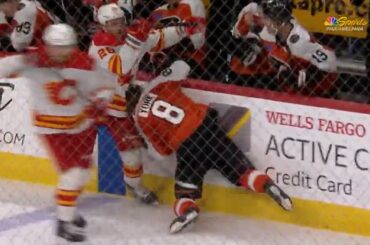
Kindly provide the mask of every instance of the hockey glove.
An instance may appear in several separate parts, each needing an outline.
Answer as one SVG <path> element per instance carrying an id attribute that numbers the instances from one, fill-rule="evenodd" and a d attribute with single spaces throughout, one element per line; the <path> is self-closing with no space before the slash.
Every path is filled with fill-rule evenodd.
<path id="1" fill-rule="evenodd" d="M 146 20 L 144 19 L 137 19 L 131 24 L 129 29 L 128 32 L 126 41 L 135 47 L 141 47 L 142 44 L 147 40 L 152 27 L 150 23 Z"/>
<path id="2" fill-rule="evenodd" d="M 125 94 L 126 100 L 127 113 L 131 116 L 134 112 L 137 104 L 140 98 L 142 91 L 141 87 L 138 85 L 130 84 Z"/>
<path id="3" fill-rule="evenodd" d="M 235 40 L 236 44 L 236 49 L 234 53 L 236 57 L 237 57 L 242 61 L 243 65 L 247 67 L 253 64 L 261 53 L 262 53 L 263 48 L 261 43 L 259 39 L 255 38 L 249 38 L 245 40 L 241 39 L 237 39 Z"/>

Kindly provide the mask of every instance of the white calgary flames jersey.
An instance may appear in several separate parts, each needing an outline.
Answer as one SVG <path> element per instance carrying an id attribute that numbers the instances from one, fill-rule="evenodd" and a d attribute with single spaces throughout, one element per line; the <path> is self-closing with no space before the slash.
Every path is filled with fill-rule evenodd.
<path id="1" fill-rule="evenodd" d="M 28 55 L 15 55 L 6 57 L 0 60 L 0 76 L 5 77 L 15 72 L 19 76 L 24 78 L 28 81 L 32 102 L 31 106 L 34 116 L 34 124 L 36 128 L 36 132 L 44 134 L 67 133 L 72 134 L 81 132 L 93 124 L 94 120 L 89 118 L 86 110 L 97 97 L 107 93 L 107 100 L 110 100 L 116 85 L 117 77 L 113 74 L 103 70 L 99 70 L 95 69 L 93 60 L 86 54 L 76 51 L 73 59 L 60 66 L 54 65 L 47 59 L 44 50 L 37 50 L 36 59 L 31 63 L 27 62 Z M 24 81 L 24 79 L 17 79 L 13 82 Z"/>
<path id="2" fill-rule="evenodd" d="M 159 30 L 151 31 L 148 38 L 145 43 L 140 46 L 132 36 L 128 35 L 120 41 L 110 34 L 105 32 L 98 32 L 93 38 L 92 43 L 89 49 L 89 53 L 97 62 L 98 66 L 104 69 L 106 69 L 120 76 L 121 80 L 120 86 L 117 86 L 115 95 L 112 102 L 108 107 L 108 114 L 117 117 L 127 117 L 125 97 L 125 90 L 126 86 L 133 78 L 137 72 L 140 61 L 145 54 L 150 51 L 157 51 L 172 46 L 181 40 L 185 36 L 177 30 L 177 27 L 169 27 Z"/>
<path id="3" fill-rule="evenodd" d="M 16 26 L 13 30 L 11 34 L 11 41 L 14 48 L 18 51 L 22 51 L 26 48 L 31 45 L 38 45 L 42 43 L 42 34 L 45 28 L 49 25 L 58 22 L 57 18 L 44 9 L 42 7 L 39 2 L 30 0 L 20 0 L 20 9 L 15 14 L 13 20 Z"/>

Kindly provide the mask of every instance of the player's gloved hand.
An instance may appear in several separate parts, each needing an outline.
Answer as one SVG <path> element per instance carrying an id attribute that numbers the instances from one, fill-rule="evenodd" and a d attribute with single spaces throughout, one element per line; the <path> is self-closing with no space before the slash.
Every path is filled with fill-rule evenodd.
<path id="1" fill-rule="evenodd" d="M 188 36 L 190 36 L 194 34 L 200 33 L 204 31 L 206 26 L 206 21 L 204 18 L 200 17 L 191 17 L 184 19 L 182 23 L 179 24 L 179 27 L 180 31 L 184 33 Z"/>
<path id="2" fill-rule="evenodd" d="M 307 79 L 307 71 L 304 69 L 298 71 L 294 70 L 291 69 L 283 65 L 281 65 L 278 70 L 277 76 L 279 81 L 282 85 L 288 86 L 292 89 L 294 90 L 298 90 L 302 89 L 306 87 L 308 82 Z"/>
<path id="3" fill-rule="evenodd" d="M 139 42 L 142 43 L 146 41 L 152 28 L 152 26 L 150 22 L 144 19 L 136 19 L 130 26 L 128 30 L 128 36 Z M 130 38 L 129 39 L 126 41 L 130 41 Z M 138 44 L 134 45 L 137 46 L 138 46 Z"/>
<path id="4" fill-rule="evenodd" d="M 140 98 L 142 92 L 142 88 L 138 85 L 132 84 L 131 83 L 125 93 L 126 102 L 127 112 L 130 115 L 132 115 Z"/>
<path id="5" fill-rule="evenodd" d="M 243 56 L 242 61 L 244 66 L 249 66 L 253 64 L 256 60 L 258 56 L 262 53 L 262 46 L 261 41 L 255 38 L 249 38 L 245 41 L 245 45 L 242 46 L 244 55 Z"/>

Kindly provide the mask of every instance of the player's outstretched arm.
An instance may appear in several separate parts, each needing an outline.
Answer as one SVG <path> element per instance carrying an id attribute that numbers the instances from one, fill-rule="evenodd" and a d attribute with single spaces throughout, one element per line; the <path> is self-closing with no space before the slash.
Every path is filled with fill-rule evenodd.
<path id="1" fill-rule="evenodd" d="M 26 68 L 30 66 L 31 64 L 27 62 L 27 60 L 28 56 L 24 55 L 12 55 L 10 56 L 6 56 L 2 58 L 0 58 L 0 78 L 5 78 L 15 73 L 17 73 Z"/>

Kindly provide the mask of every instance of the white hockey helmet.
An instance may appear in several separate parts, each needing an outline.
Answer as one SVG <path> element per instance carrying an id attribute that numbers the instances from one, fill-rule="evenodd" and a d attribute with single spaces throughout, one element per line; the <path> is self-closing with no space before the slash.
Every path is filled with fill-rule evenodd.
<path id="1" fill-rule="evenodd" d="M 77 43 L 77 35 L 74 29 L 70 25 L 66 24 L 53 24 L 48 26 L 45 30 L 43 34 L 43 40 L 47 45 L 60 46 L 69 46 L 76 45 Z"/>
<path id="2" fill-rule="evenodd" d="M 108 21 L 116 19 L 123 18 L 125 19 L 125 15 L 123 11 L 118 5 L 114 3 L 110 3 L 102 6 L 98 9 L 97 18 L 99 23 L 104 26 L 106 23 Z"/>

